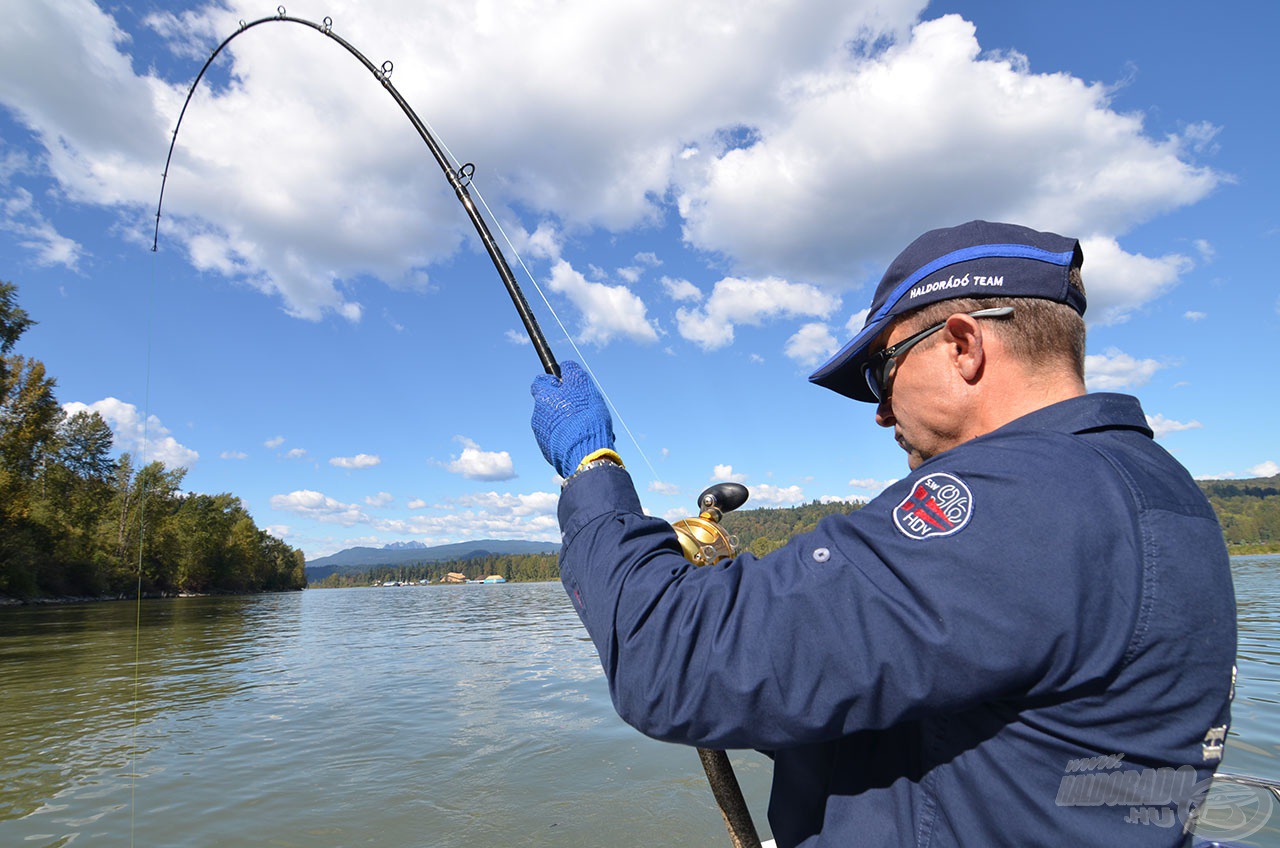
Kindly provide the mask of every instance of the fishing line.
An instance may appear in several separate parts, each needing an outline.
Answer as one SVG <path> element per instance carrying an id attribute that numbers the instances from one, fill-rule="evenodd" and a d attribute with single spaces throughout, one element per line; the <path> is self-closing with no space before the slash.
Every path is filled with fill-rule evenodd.
<path id="1" fill-rule="evenodd" d="M 478 187 L 474 191 L 486 210 L 526 276 L 553 317 L 584 368 L 596 384 L 605 400 L 613 410 L 615 416 L 657 482 L 662 482 L 660 477 L 613 401 L 596 375 L 572 336 L 525 263 L 522 257 L 510 240 L 497 217 L 489 207 Z"/>
<path id="2" fill-rule="evenodd" d="M 661 482 L 661 478 L 613 401 L 592 368 L 571 334 L 528 267 L 519 251 L 505 231 L 499 218 L 488 205 L 473 176 L 470 186 L 525 275 L 554 319 L 584 368 L 595 383 L 620 424 L 657 482 Z M 427 119 L 423 119 L 424 124 L 436 139 L 454 166 L 460 169 L 466 166 L 453 153 L 441 135 Z"/>
<path id="3" fill-rule="evenodd" d="M 577 356 L 579 361 L 600 390 L 602 395 L 656 481 L 661 483 L 661 478 L 623 417 L 562 320 L 526 264 L 521 254 L 505 231 L 498 217 L 489 206 L 473 177 L 470 184 L 483 207 L 528 280 L 532 285 Z M 457 168 L 465 167 L 459 158 L 455 156 L 440 134 L 428 120 L 423 119 L 423 123 L 437 140 L 448 157 Z"/>
<path id="4" fill-rule="evenodd" d="M 149 436 L 154 307 L 158 273 L 158 253 L 153 252 L 150 283 L 148 290 L 145 324 L 145 368 L 142 438 L 140 448 L 139 466 L 135 479 L 141 478 L 138 526 L 138 553 L 136 575 L 136 597 L 132 723 L 129 746 L 130 782 L 130 847 L 135 844 L 136 791 L 138 778 L 137 757 L 137 735 L 139 727 L 140 683 L 140 655 L 145 527 L 147 495 L 147 477 L 143 474 L 149 449 Z M 128 491 L 132 488 L 133 480 L 126 481 L 124 502 L 121 508 L 126 511 L 127 520 Z"/>

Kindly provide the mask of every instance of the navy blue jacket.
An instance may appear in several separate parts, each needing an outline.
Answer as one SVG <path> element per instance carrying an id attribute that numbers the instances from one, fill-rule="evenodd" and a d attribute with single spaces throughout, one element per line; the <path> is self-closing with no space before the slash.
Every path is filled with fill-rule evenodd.
<path id="1" fill-rule="evenodd" d="M 772 752 L 775 768 L 769 818 L 778 846 L 1182 846 L 1186 799 L 1216 768 L 1229 715 L 1235 645 L 1235 605 L 1227 555 L 1215 514 L 1188 473 L 1154 442 L 1136 398 L 1097 393 L 1055 404 L 930 459 L 858 511 L 829 518 L 774 553 L 695 569 L 684 560 L 669 524 L 645 515 L 627 472 L 614 466 L 594 468 L 569 480 L 559 504 L 562 580 L 599 652 L 616 709 L 629 724 L 657 739 L 714 748 L 756 748 Z"/>

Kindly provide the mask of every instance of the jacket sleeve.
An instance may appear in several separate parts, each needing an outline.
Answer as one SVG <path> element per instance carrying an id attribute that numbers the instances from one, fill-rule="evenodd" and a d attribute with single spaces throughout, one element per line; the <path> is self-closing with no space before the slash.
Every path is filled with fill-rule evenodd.
<path id="1" fill-rule="evenodd" d="M 1140 557 L 1131 506 L 1100 463 L 1085 463 L 1066 480 L 1049 478 L 1028 489 L 1026 462 L 1043 465 L 1043 446 L 1028 446 L 1023 457 L 1014 445 L 994 459 L 958 448 L 947 465 L 935 459 L 850 516 L 833 516 L 766 557 L 744 556 L 697 569 L 684 560 L 670 524 L 644 514 L 628 474 L 620 468 L 597 468 L 569 481 L 560 500 L 562 581 L 599 652 L 615 707 L 624 720 L 654 738 L 708 747 L 778 749 L 829 740 L 858 730 L 886 728 L 905 720 L 995 699 L 1015 699 L 1099 684 L 1120 664 L 1133 628 L 1141 586 Z M 940 471 L 963 481 L 973 495 L 961 529 L 945 535 L 910 533 L 895 524 L 895 513 L 925 478 Z M 1085 492 L 1089 514 L 1118 516 L 1119 520 L 1093 521 L 1079 513 Z"/>

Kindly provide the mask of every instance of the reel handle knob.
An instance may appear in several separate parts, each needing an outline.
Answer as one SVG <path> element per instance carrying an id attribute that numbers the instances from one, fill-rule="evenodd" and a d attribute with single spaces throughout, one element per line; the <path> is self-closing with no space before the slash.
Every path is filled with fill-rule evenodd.
<path id="1" fill-rule="evenodd" d="M 714 485 L 703 491 L 698 499 L 698 507 L 700 511 L 706 512 L 714 510 L 721 514 L 732 511 L 740 507 L 748 500 L 749 492 L 746 486 L 736 483 L 727 482 Z"/>

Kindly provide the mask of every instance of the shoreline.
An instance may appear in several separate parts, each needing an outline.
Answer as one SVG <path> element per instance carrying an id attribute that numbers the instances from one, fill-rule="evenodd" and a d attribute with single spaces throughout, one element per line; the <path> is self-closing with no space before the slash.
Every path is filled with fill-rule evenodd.
<path id="1" fill-rule="evenodd" d="M 29 598 L 18 598 L 0 593 L 0 610 L 22 607 L 57 606 L 105 602 L 138 600 L 137 595 L 127 594 L 87 596 L 78 595 L 64 596 L 41 596 Z M 354 588 L 384 588 L 380 587 L 362 586 L 330 587 L 315 585 L 300 589 L 262 590 L 243 592 L 177 593 L 173 594 L 157 593 L 146 593 L 141 598 L 147 600 L 264 594 L 275 594 L 293 591 Z M 1230 558 L 1280 555 L 1280 549 L 1270 545 L 1248 546 L 1264 550 L 1229 550 Z M 543 581 L 508 580 L 507 583 L 556 583 L 555 579 Z M 428 584 L 432 586 L 450 584 Z"/>
<path id="2" fill-rule="evenodd" d="M 137 594 L 94 595 L 43 596 L 21 598 L 0 594 L 0 609 L 23 607 L 56 606 L 119 601 L 135 601 L 140 600 Z M 275 594 L 292 591 L 303 591 L 303 589 L 287 590 L 260 590 L 244 592 L 218 592 L 200 593 L 182 592 L 170 594 L 164 593 L 143 593 L 141 600 L 152 600 L 264 594 Z"/>

